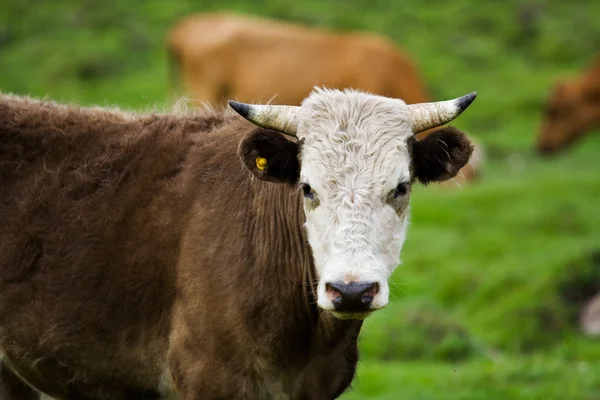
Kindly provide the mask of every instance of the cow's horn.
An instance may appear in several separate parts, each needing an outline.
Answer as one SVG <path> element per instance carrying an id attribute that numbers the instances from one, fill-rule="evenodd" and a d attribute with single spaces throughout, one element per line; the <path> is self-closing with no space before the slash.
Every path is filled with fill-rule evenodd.
<path id="1" fill-rule="evenodd" d="M 436 102 L 422 103 L 408 105 L 409 109 L 412 127 L 415 134 L 426 130 L 435 127 L 448 123 L 460 115 L 474 100 L 477 94 L 476 92 L 472 92 L 464 96 L 452 100 Z"/>
<path id="2" fill-rule="evenodd" d="M 274 130 L 292 136 L 296 136 L 297 126 L 296 118 L 299 107 L 297 106 L 269 105 L 259 105 L 242 103 L 230 100 L 229 104 L 235 111 L 248 120 L 258 126 L 268 129 Z"/>

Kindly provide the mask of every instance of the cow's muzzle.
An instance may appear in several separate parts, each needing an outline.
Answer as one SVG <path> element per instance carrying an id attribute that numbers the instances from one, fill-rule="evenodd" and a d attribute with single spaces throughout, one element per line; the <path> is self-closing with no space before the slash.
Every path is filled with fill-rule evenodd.
<path id="1" fill-rule="evenodd" d="M 375 296 L 379 290 L 379 285 L 375 282 L 352 282 L 348 283 L 338 282 L 331 282 L 325 284 L 326 291 L 332 302 L 335 312 L 344 314 L 365 313 L 372 311 L 372 304 Z"/>

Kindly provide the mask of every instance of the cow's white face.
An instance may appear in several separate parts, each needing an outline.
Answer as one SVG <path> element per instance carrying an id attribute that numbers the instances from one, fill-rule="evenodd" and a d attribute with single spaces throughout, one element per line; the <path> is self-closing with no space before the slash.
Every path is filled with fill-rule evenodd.
<path id="1" fill-rule="evenodd" d="M 430 128 L 447 122 L 461 113 L 476 96 L 471 94 L 455 100 L 427 105 L 407 105 L 401 100 L 382 97 L 350 90 L 344 91 L 315 89 L 300 107 L 254 106 L 234 102 L 231 106 L 243 116 L 261 126 L 268 126 L 297 137 L 292 142 L 274 131 L 256 130 L 240 144 L 239 154 L 247 168 L 259 178 L 274 182 L 285 182 L 299 186 L 303 196 L 307 235 L 319 277 L 317 305 L 340 318 L 363 318 L 371 312 L 387 305 L 389 296 L 388 279 L 398 264 L 407 229 L 411 183 L 417 179 L 424 183 L 451 179 L 468 161 L 473 149 L 465 134 L 447 126 L 419 141 L 414 140 L 414 130 Z"/>
<path id="2" fill-rule="evenodd" d="M 298 137 L 301 141 L 301 169 L 299 183 L 303 191 L 307 233 L 319 277 L 318 292 L 318 304 L 321 308 L 332 311 L 341 317 L 361 316 L 369 311 L 385 307 L 388 302 L 388 279 L 398 264 L 408 222 L 411 181 L 411 160 L 407 141 L 413 136 L 407 108 L 404 101 L 355 93 L 345 93 L 329 91 L 317 91 L 304 101 L 298 116 Z M 356 301 L 344 308 L 345 289 L 353 292 Z M 335 305 L 342 305 L 337 313 Z M 361 299 L 366 307 L 361 307 Z"/>

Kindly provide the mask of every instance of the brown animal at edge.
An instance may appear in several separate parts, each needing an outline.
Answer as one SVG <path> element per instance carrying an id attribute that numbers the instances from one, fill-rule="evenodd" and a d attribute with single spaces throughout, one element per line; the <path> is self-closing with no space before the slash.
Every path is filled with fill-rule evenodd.
<path id="1" fill-rule="evenodd" d="M 199 111 L 192 115 L 164 114 L 141 115 L 100 108 L 82 108 L 0 94 L 0 355 L 0 397 L 4 400 L 36 399 L 38 395 L 22 381 L 57 399 L 151 400 L 175 396 L 184 400 L 255 398 L 333 399 L 349 387 L 358 361 L 357 338 L 363 320 L 340 320 L 315 306 L 315 269 L 303 226 L 302 194 L 298 189 L 298 144 L 275 132 L 255 127 L 240 117 L 217 111 Z M 413 142 L 413 178 L 424 182 L 452 177 L 468 160 L 471 144 L 457 129 L 440 130 L 437 140 Z M 271 171 L 252 176 L 248 169 L 256 143 L 275 155 Z M 441 146 L 438 140 L 448 137 L 456 147 Z"/>
<path id="2" fill-rule="evenodd" d="M 547 154 L 553 154 L 565 150 L 592 130 L 600 126 L 600 55 L 594 61 L 582 76 L 569 80 L 565 80 L 557 82 L 548 98 L 539 132 L 537 138 L 537 148 L 540 153 Z"/>
<path id="3" fill-rule="evenodd" d="M 379 95 L 402 99 L 408 104 L 424 103 L 431 100 L 416 66 L 408 56 L 390 40 L 378 34 L 365 32 L 345 33 L 336 33 L 326 30 L 251 16 L 244 16 L 232 13 L 221 12 L 210 14 L 192 15 L 181 20 L 169 32 L 167 40 L 167 51 L 170 62 L 170 72 L 173 86 L 179 73 L 194 102 L 198 104 L 224 104 L 230 99 L 250 103 L 267 101 L 271 104 L 299 105 L 316 85 L 337 88 L 351 87 Z M 475 151 L 469 162 L 454 179 L 440 184 L 447 186 L 455 186 L 473 181 L 480 176 L 484 160 L 484 150 L 481 144 L 471 138 Z M 421 133 L 417 136 L 420 140 L 440 128 L 434 128 Z"/>

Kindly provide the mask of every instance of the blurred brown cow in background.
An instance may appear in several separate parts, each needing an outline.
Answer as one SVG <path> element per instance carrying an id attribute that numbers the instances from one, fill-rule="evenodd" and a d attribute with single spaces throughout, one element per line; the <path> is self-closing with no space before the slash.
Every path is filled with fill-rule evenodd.
<path id="1" fill-rule="evenodd" d="M 179 63 L 184 80 L 188 86 L 195 101 L 213 104 L 225 104 L 228 99 L 243 101 L 265 102 L 272 99 L 271 104 L 299 105 L 315 85 L 337 88 L 351 87 L 390 97 L 400 98 L 409 103 L 427 102 L 429 98 L 422 84 L 415 65 L 388 39 L 372 33 L 340 33 L 283 22 L 227 13 L 193 15 L 180 21 L 171 31 L 168 40 L 169 51 L 175 62 Z"/>
<path id="2" fill-rule="evenodd" d="M 312 28 L 290 23 L 228 13 L 215 13 L 190 16 L 178 22 L 168 35 L 167 46 L 171 64 L 172 81 L 176 81 L 177 67 L 195 103 L 224 104 L 230 99 L 246 102 L 269 102 L 273 104 L 298 105 L 311 91 L 315 85 L 337 88 L 352 87 L 363 91 L 404 100 L 408 104 L 432 101 L 414 63 L 389 39 L 373 33 L 335 33 L 324 29 Z M 449 184 L 453 185 L 473 180 L 478 174 L 483 159 L 482 146 L 474 140 L 475 149 L 471 160 Z M 417 136 L 421 140 L 435 130 L 428 130 Z"/>
<path id="3" fill-rule="evenodd" d="M 539 151 L 546 154 L 558 152 L 568 147 L 574 142 L 595 127 L 600 126 L 600 54 L 583 75 L 574 79 L 557 82 L 548 100 L 541 128 L 537 140 L 537 147 Z"/>

